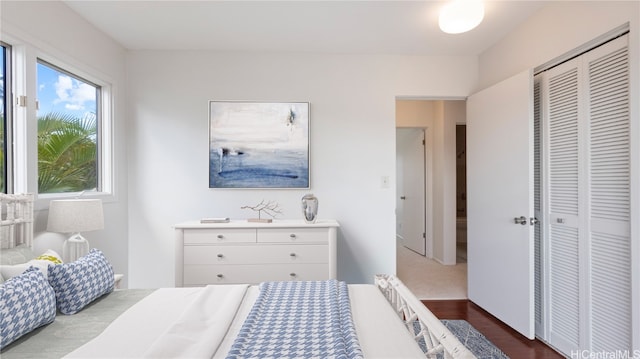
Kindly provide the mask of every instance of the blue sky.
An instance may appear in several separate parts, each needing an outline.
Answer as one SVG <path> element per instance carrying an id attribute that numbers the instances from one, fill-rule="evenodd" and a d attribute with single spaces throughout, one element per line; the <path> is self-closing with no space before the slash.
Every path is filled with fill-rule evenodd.
<path id="1" fill-rule="evenodd" d="M 67 113 L 79 117 L 83 117 L 88 113 L 96 114 L 96 89 L 93 85 L 88 84 L 66 74 L 45 65 L 38 63 L 37 71 L 39 108 L 38 115 L 44 115 L 51 112 Z"/>

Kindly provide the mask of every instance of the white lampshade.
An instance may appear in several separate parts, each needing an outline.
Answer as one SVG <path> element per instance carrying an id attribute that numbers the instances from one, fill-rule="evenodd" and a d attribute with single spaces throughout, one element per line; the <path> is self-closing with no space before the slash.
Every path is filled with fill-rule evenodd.
<path id="1" fill-rule="evenodd" d="M 482 0 L 451 0 L 441 8 L 439 19 L 439 25 L 441 30 L 446 33 L 455 34 L 466 32 L 474 28 L 480 24 L 484 17 L 484 5 Z"/>
<path id="2" fill-rule="evenodd" d="M 102 202 L 100 199 L 71 199 L 67 200 L 54 200 L 50 202 L 47 231 L 65 233 L 76 233 L 96 230 L 100 230 L 104 228 L 104 220 Z"/>

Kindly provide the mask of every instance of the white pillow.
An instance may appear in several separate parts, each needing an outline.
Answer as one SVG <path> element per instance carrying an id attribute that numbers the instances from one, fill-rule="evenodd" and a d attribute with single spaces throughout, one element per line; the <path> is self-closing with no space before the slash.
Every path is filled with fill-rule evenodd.
<path id="1" fill-rule="evenodd" d="M 48 278 L 48 268 L 49 264 L 62 264 L 62 260 L 59 254 L 58 254 L 53 250 L 49 249 L 40 256 L 25 263 L 12 265 L 0 265 L 0 273 L 5 280 L 14 277 L 23 273 L 30 267 L 32 266 L 41 271 L 45 278 Z"/>
<path id="2" fill-rule="evenodd" d="M 48 276 L 48 266 L 51 262 L 47 260 L 34 260 L 29 261 L 25 263 L 13 265 L 0 265 L 0 273 L 3 277 L 8 279 L 19 275 L 25 272 L 28 268 L 32 266 L 36 268 L 41 271 L 45 278 L 49 277 Z"/>
<path id="3" fill-rule="evenodd" d="M 31 248 L 23 245 L 21 245 L 16 247 L 7 249 L 7 248 L 0 249 L 0 265 L 11 265 L 24 263 L 33 258 L 36 257 Z"/>

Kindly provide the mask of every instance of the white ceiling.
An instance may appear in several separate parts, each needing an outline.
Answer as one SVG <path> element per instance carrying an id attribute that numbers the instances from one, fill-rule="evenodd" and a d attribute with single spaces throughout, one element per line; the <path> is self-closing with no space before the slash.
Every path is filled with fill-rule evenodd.
<path id="1" fill-rule="evenodd" d="M 544 5 L 544 1 L 486 1 L 485 19 L 477 28 L 467 33 L 455 35 L 445 34 L 438 29 L 437 16 L 443 1 L 217 1 L 82 1 L 70 0 L 64 2 L 83 17 L 128 49 L 248 51 L 271 52 L 301 52 L 324 53 L 424 55 L 477 55 L 497 42 L 520 23 Z"/>

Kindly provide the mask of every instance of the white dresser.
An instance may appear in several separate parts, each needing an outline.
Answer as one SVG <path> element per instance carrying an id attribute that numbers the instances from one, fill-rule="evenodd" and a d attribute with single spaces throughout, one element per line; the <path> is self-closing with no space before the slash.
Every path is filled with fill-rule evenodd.
<path id="1" fill-rule="evenodd" d="M 240 220 L 227 223 L 209 223 L 203 224 L 198 221 L 186 222 L 175 225 L 176 241 L 176 266 L 175 287 L 190 286 L 201 286 L 209 284 L 258 283 L 265 281 L 304 280 L 323 280 L 336 278 L 336 240 L 338 224 L 336 220 L 319 220 L 312 224 L 307 224 L 301 220 L 275 220 L 271 223 L 259 223 Z"/>

